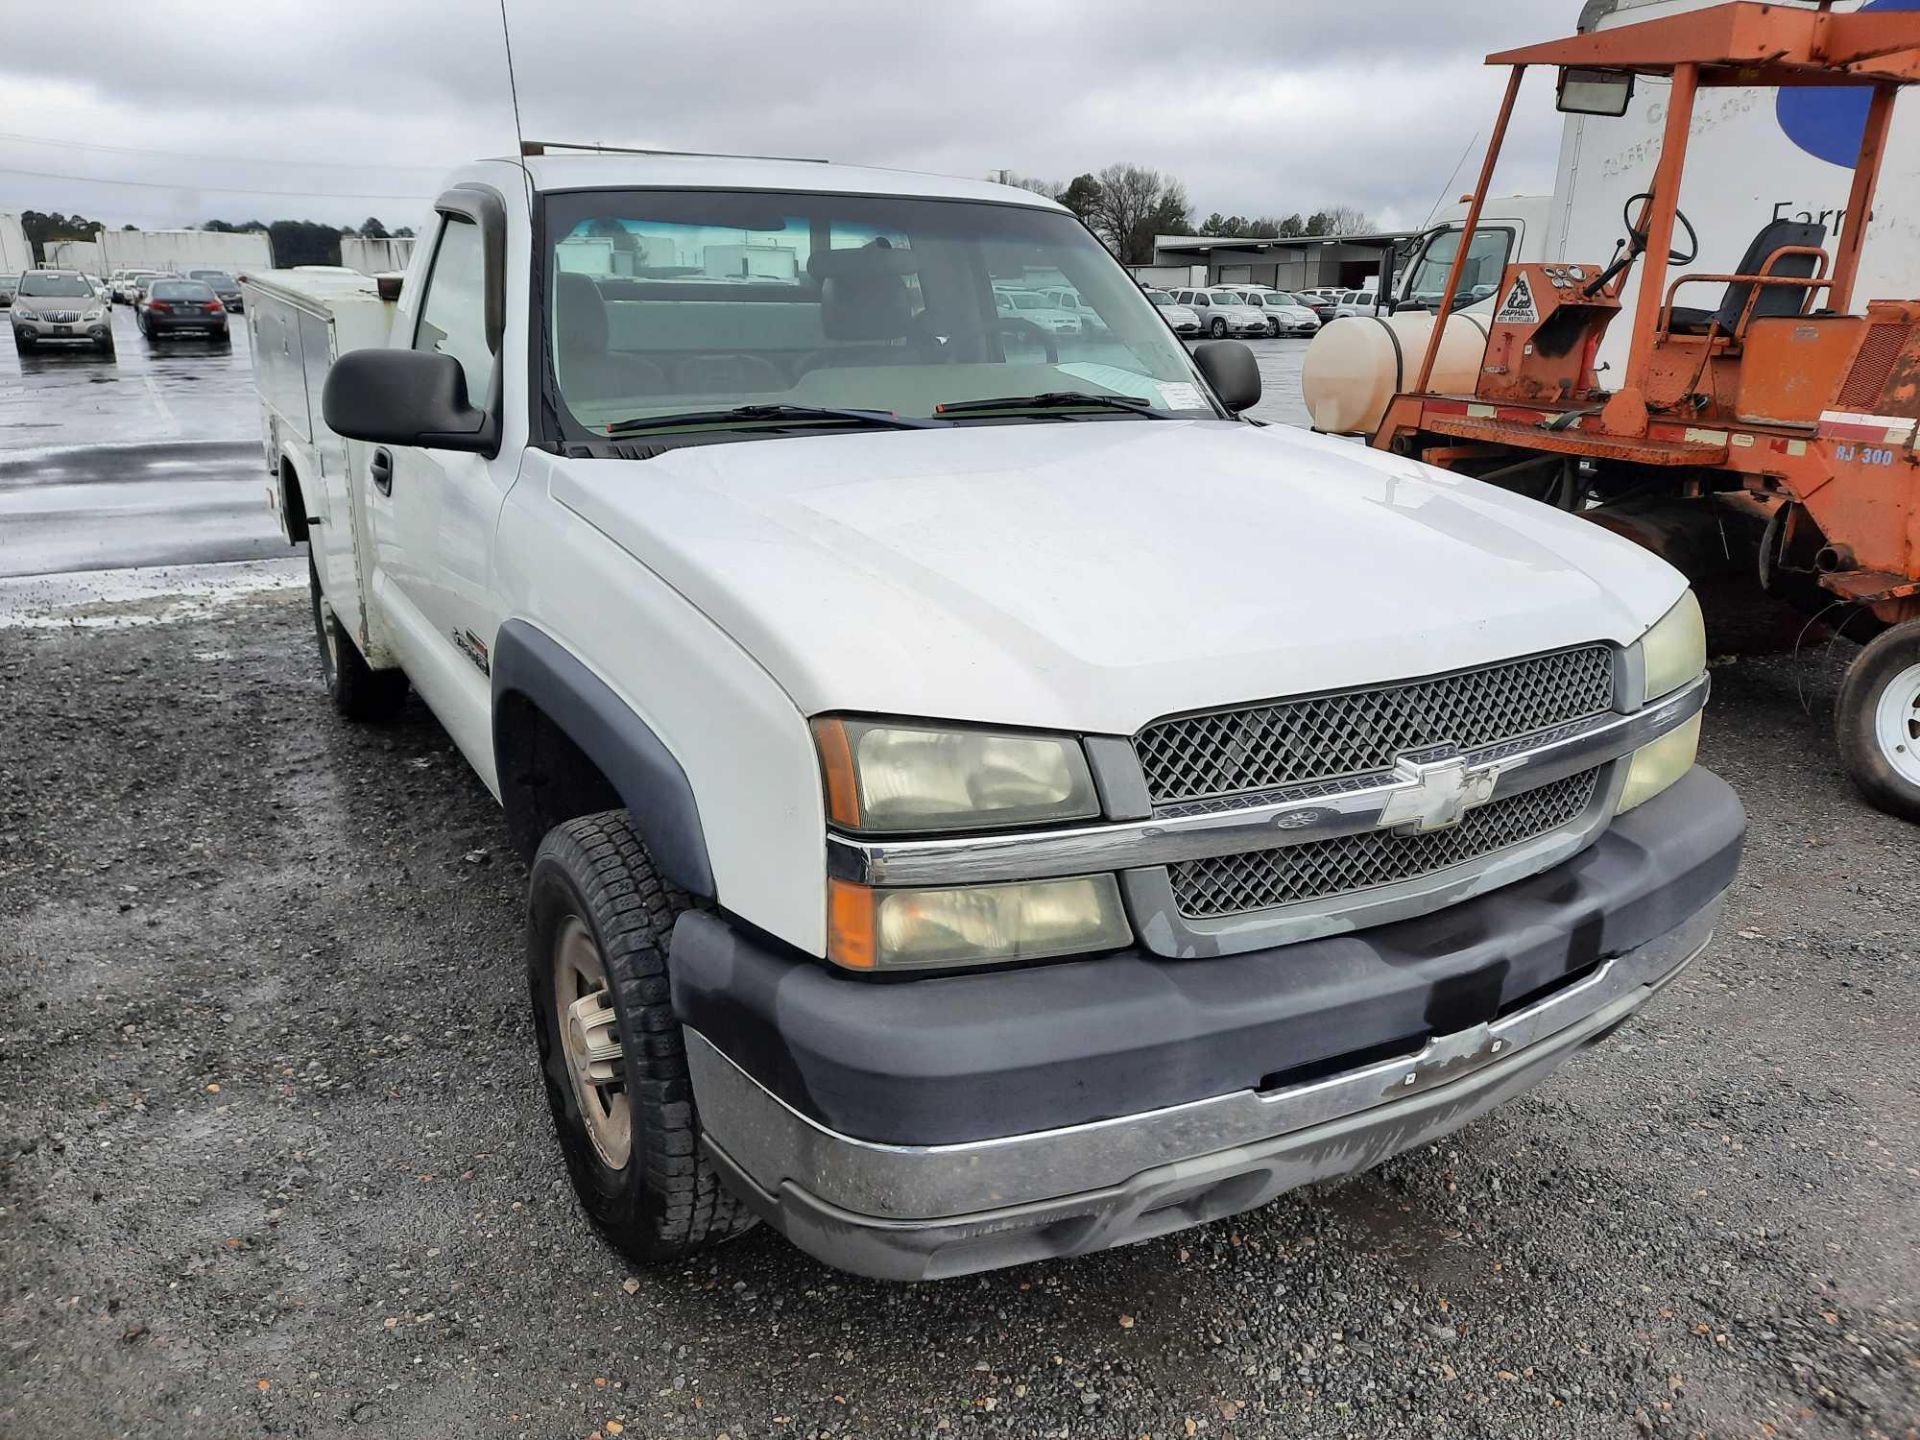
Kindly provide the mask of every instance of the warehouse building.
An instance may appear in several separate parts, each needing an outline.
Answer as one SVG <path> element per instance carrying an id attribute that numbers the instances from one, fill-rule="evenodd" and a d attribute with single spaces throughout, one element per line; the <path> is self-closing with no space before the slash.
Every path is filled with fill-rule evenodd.
<path id="1" fill-rule="evenodd" d="M 1223 284 L 1260 284 L 1287 291 L 1326 287 L 1371 288 L 1387 251 L 1398 246 L 1404 256 L 1420 231 L 1398 231 L 1346 236 L 1312 236 L 1252 239 L 1189 235 L 1156 235 L 1152 265 L 1131 267 L 1137 278 L 1146 284 L 1188 286 Z"/>

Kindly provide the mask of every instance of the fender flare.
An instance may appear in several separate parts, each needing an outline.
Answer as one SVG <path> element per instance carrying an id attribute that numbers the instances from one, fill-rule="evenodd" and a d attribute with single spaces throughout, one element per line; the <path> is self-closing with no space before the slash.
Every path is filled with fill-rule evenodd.
<path id="1" fill-rule="evenodd" d="M 504 699 L 517 693 L 545 714 L 601 771 L 625 804 L 664 877 L 695 895 L 712 898 L 716 890 L 693 790 L 680 763 L 653 731 L 602 679 L 552 637 L 523 620 L 509 619 L 499 628 L 490 658 L 495 761 L 500 764 L 501 709 Z"/>

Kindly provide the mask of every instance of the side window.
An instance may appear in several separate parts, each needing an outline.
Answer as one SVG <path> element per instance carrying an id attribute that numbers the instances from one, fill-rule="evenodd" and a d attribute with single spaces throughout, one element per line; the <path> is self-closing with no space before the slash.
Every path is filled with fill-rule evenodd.
<path id="1" fill-rule="evenodd" d="M 433 261 L 412 347 L 416 350 L 451 355 L 459 362 L 464 373 L 469 404 L 484 405 L 490 387 L 495 360 L 486 343 L 483 240 L 478 226 L 463 218 L 447 216 Z"/>
<path id="2" fill-rule="evenodd" d="M 1197 293 L 1194 297 L 1194 304 L 1201 308 L 1211 308 L 1211 303 L 1209 297 L 1202 293 Z"/>

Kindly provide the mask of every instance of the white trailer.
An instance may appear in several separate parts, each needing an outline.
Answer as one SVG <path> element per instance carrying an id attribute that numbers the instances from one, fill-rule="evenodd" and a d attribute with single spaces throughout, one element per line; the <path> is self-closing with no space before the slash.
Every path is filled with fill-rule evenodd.
<path id="1" fill-rule="evenodd" d="M 32 249 L 24 231 L 20 216 L 14 213 L 0 213 L 0 275 L 16 275 L 33 267 L 34 260 Z"/>
<path id="2" fill-rule="evenodd" d="M 414 244 L 411 237 L 392 237 L 373 239 L 344 235 L 340 241 L 342 266 L 365 274 L 404 273 L 410 263 Z"/>
<path id="3" fill-rule="evenodd" d="M 220 269 L 236 275 L 255 274 L 270 269 L 273 263 L 269 238 L 265 232 L 224 232 L 187 229 L 183 230 L 101 230 L 96 237 L 100 245 L 102 274 L 114 269 L 135 268 L 182 272 L 190 268 Z"/>
<path id="4" fill-rule="evenodd" d="M 367 630 L 363 583 L 354 536 L 365 528 L 364 498 L 350 481 L 350 474 L 367 472 L 364 457 L 354 460 L 360 445 L 334 434 L 322 419 L 321 389 L 334 360 L 347 351 L 387 345 L 399 287 L 341 267 L 301 267 L 255 274 L 243 281 L 255 384 L 259 396 L 270 500 L 290 543 L 306 540 L 328 604 L 373 663 L 382 663 L 382 646 Z"/>
<path id="5" fill-rule="evenodd" d="M 101 245 L 96 241 L 59 240 L 45 242 L 43 249 L 44 264 L 49 268 L 77 270 L 92 275 L 104 276 L 110 268 L 105 264 Z"/>

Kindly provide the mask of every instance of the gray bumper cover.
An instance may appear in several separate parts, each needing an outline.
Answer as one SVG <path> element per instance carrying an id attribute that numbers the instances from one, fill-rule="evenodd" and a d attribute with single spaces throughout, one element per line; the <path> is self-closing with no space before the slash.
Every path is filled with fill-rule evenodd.
<path id="1" fill-rule="evenodd" d="M 1691 782 L 1645 807 L 1700 816 L 1709 807 L 1724 859 L 1704 864 L 1698 843 L 1668 842 L 1691 857 L 1687 866 L 1639 865 L 1610 900 L 1623 906 L 1652 904 L 1667 920 L 1626 948 L 1603 948 L 1599 961 L 1562 984 L 1475 1023 L 1429 1036 L 1406 1053 L 1267 1087 L 1245 1088 L 1083 1121 L 925 1144 L 857 1137 L 797 1108 L 737 1062 L 686 1013 L 688 1056 L 708 1153 L 750 1205 L 803 1249 L 840 1268 L 884 1279 L 937 1278 L 1128 1243 L 1249 1209 L 1293 1187 L 1362 1170 L 1450 1132 L 1538 1081 L 1580 1049 L 1608 1034 L 1664 985 L 1705 945 L 1718 918 L 1741 827 L 1737 802 L 1718 780 L 1697 771 Z M 1562 942 L 1571 954 L 1606 921 L 1590 885 L 1547 935 L 1538 909 L 1506 942 L 1517 947 Z M 1438 948 L 1491 939 L 1468 912 L 1477 905 L 1505 918 L 1495 894 L 1419 921 Z M 1657 814 L 1636 814 L 1637 852 L 1651 861 L 1662 847 L 1643 838 L 1659 828 Z"/>

